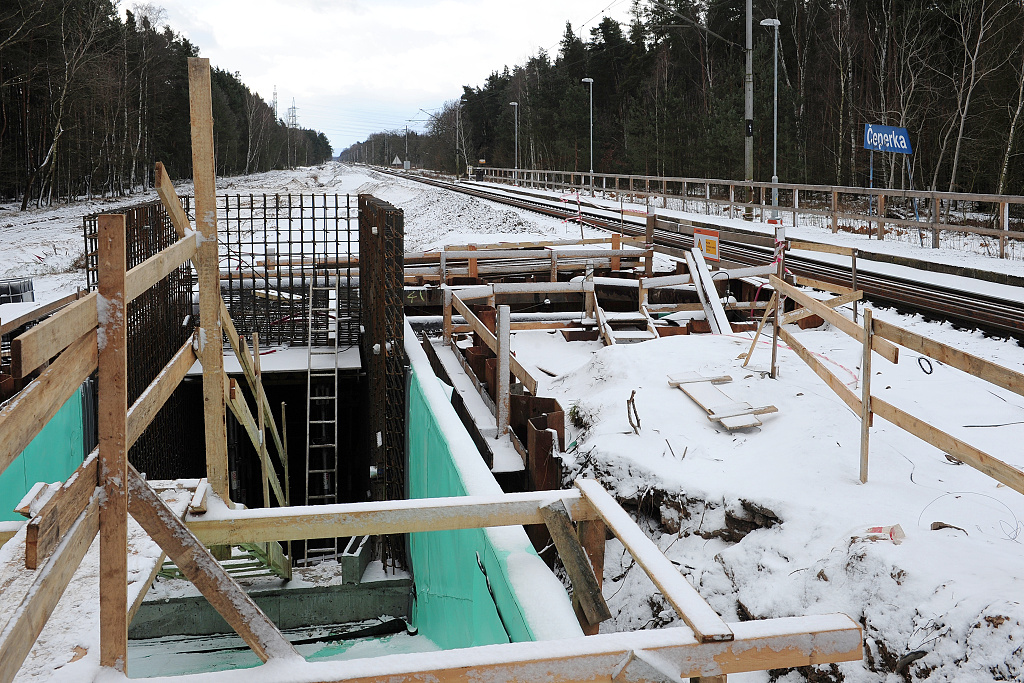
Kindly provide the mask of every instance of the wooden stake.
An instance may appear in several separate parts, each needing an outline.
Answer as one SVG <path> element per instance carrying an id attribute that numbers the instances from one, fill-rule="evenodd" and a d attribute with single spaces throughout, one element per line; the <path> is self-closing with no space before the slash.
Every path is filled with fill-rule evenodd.
<path id="1" fill-rule="evenodd" d="M 613 233 L 611 237 L 611 250 L 617 250 L 621 249 L 621 234 L 617 233 Z M 616 271 L 620 270 L 620 257 L 615 256 L 611 258 L 611 270 Z"/>
<path id="2" fill-rule="evenodd" d="M 865 335 L 863 350 L 862 366 L 861 424 L 860 462 L 860 480 L 862 484 L 868 482 L 869 434 L 872 418 L 870 386 L 871 376 L 871 345 L 873 333 L 872 320 L 872 313 L 871 309 L 864 309 L 863 320 Z"/>
<path id="3" fill-rule="evenodd" d="M 264 500 L 264 507 L 270 507 L 269 474 L 268 469 L 270 465 L 266 444 L 266 439 L 264 413 L 264 391 L 262 381 L 259 348 L 259 339 L 258 332 L 254 331 L 252 336 L 253 340 L 253 351 L 254 367 L 256 378 L 257 426 L 259 437 L 258 444 L 262 475 L 262 484 Z M 284 503 L 283 499 L 279 503 Z"/>
<path id="4" fill-rule="evenodd" d="M 99 587 L 100 619 L 100 664 L 125 673 L 127 663 L 127 524 L 128 502 L 126 483 L 127 469 L 127 317 L 125 292 L 126 255 L 124 215 L 100 215 L 98 221 L 98 384 L 99 484 L 103 489 L 99 511 L 100 551 Z"/>
<path id="5" fill-rule="evenodd" d="M 443 314 L 443 342 L 445 346 L 452 346 L 453 327 L 452 316 L 452 290 L 444 287 L 443 292 L 444 311 Z"/>
<path id="6" fill-rule="evenodd" d="M 226 501 L 230 501 L 225 407 L 223 396 L 223 332 L 220 316 L 221 299 L 218 260 L 215 169 L 209 59 L 204 58 L 188 58 L 191 129 L 196 217 L 196 227 L 202 238 L 197 259 L 201 324 L 199 356 L 203 369 L 204 416 L 206 440 L 207 479 L 214 491 Z"/>
<path id="7" fill-rule="evenodd" d="M 777 312 L 776 304 L 779 295 L 776 290 L 772 295 L 764 314 L 760 322 L 745 359 L 741 367 L 746 367 L 750 360 L 761 332 L 769 317 L 773 312 Z"/>
<path id="8" fill-rule="evenodd" d="M 468 267 L 469 271 L 469 277 L 474 278 L 478 278 L 478 260 L 475 258 L 470 258 Z M 478 247 L 474 244 L 472 244 L 467 247 L 467 251 L 476 251 Z"/>
<path id="9" fill-rule="evenodd" d="M 501 304 L 498 308 L 497 325 L 497 361 L 496 378 L 497 386 L 495 396 L 497 432 L 496 437 L 500 438 L 508 432 L 510 417 L 510 388 L 509 383 L 510 361 L 510 306 Z"/>

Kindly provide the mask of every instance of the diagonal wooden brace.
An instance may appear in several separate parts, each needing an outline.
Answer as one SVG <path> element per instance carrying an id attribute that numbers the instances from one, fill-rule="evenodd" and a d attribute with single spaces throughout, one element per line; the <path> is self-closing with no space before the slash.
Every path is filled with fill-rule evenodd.
<path id="1" fill-rule="evenodd" d="M 539 508 L 543 518 L 573 586 L 573 595 L 578 601 L 588 622 L 593 626 L 612 617 L 602 594 L 601 589 L 591 564 L 580 543 L 565 505 L 560 499 Z"/>

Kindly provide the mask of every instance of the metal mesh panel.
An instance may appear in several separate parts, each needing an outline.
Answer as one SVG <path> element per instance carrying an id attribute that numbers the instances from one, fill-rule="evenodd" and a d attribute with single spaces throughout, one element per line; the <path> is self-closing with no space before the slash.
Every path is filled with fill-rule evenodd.
<path id="1" fill-rule="evenodd" d="M 128 360 L 127 395 L 129 405 L 135 401 L 191 335 L 193 330 L 192 309 L 194 280 L 191 265 L 185 263 L 128 304 Z M 138 469 L 154 479 L 201 476 L 206 464 L 189 448 L 186 436 L 190 430 L 182 391 L 178 388 L 129 452 L 129 460 Z M 126 265 L 129 270 L 175 243 L 178 239 L 172 224 L 160 202 L 150 202 L 118 210 L 126 215 Z M 97 287 L 97 235 L 98 213 L 84 217 L 87 281 L 90 289 Z"/>
<path id="2" fill-rule="evenodd" d="M 392 500 L 405 498 L 405 388 L 407 360 L 404 347 L 404 323 L 403 302 L 404 280 L 404 215 L 402 211 L 369 195 L 359 195 L 360 255 L 360 293 L 364 319 L 363 355 L 367 369 L 370 395 L 369 442 L 371 450 L 371 463 L 377 467 L 377 477 L 373 481 L 372 492 L 375 500 Z M 405 546 L 402 536 L 382 538 L 381 557 L 385 564 L 405 566 Z"/>

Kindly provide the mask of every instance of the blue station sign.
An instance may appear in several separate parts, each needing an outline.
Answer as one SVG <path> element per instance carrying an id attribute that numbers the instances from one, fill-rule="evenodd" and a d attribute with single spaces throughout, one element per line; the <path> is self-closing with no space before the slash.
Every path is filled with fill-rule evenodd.
<path id="1" fill-rule="evenodd" d="M 909 135 L 906 129 L 894 127 L 870 124 L 865 124 L 864 148 L 872 151 L 891 152 L 911 154 L 912 150 Z"/>

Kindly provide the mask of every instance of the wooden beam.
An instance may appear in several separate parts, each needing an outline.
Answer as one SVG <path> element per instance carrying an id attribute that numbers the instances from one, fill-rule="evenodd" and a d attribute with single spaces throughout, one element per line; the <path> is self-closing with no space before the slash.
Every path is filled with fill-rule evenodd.
<path id="1" fill-rule="evenodd" d="M 873 323 L 875 334 L 900 345 L 956 368 L 971 375 L 985 380 L 1014 393 L 1024 396 L 1024 374 L 997 364 L 883 321 L 875 319 Z"/>
<path id="2" fill-rule="evenodd" d="M 294 506 L 284 510 L 278 508 L 219 511 L 214 519 L 190 515 L 186 519 L 189 528 L 205 545 L 218 545 L 353 536 L 480 528 L 511 525 L 544 524 L 539 508 L 557 499 L 563 500 L 574 521 L 598 519 L 597 513 L 577 490 L 479 496 L 468 496 L 324 505 Z"/>
<path id="3" fill-rule="evenodd" d="M 603 520 L 652 580 L 677 613 L 693 631 L 698 641 L 705 643 L 732 640 L 734 636 L 731 629 L 697 592 L 682 574 L 597 481 L 589 479 L 577 479 L 575 483 L 585 497 L 598 511 Z"/>
<path id="4" fill-rule="evenodd" d="M 705 262 L 702 252 L 698 249 L 694 248 L 687 253 L 686 260 L 692 274 L 698 282 L 697 291 L 698 295 L 706 305 L 707 318 L 712 327 L 713 332 L 717 334 L 732 334 L 732 329 L 721 301 L 721 297 L 716 289 L 713 278 Z"/>
<path id="5" fill-rule="evenodd" d="M 453 293 L 452 302 L 454 307 L 465 318 L 467 322 L 480 337 L 492 352 L 497 354 L 498 346 L 496 337 L 472 312 L 468 307 L 458 296 Z M 537 396 L 537 382 L 514 356 L 510 356 L 510 366 L 513 373 L 533 395 Z"/>
<path id="6" fill-rule="evenodd" d="M 183 379 L 196 360 L 192 339 L 190 338 L 180 348 L 164 368 L 130 408 L 128 418 L 127 448 L 131 448 L 152 421 Z"/>
<path id="7" fill-rule="evenodd" d="M 588 623 L 593 626 L 612 617 L 611 613 L 603 597 L 601 589 L 589 560 L 578 539 L 570 517 L 562 500 L 557 500 L 540 507 L 541 514 L 572 584 L 574 602 L 578 601 Z"/>
<path id="8" fill-rule="evenodd" d="M 902 410 L 874 396 L 870 402 L 873 413 L 923 440 L 959 460 L 969 465 L 1020 493 L 1024 493 L 1024 472 L 994 457 Z"/>
<path id="9" fill-rule="evenodd" d="M 195 202 L 196 227 L 202 238 L 197 257 L 201 325 L 199 355 L 203 368 L 203 392 L 206 445 L 207 477 L 213 490 L 225 500 L 229 500 L 226 412 L 223 396 L 223 356 L 222 347 L 223 331 L 220 315 L 221 300 L 218 261 L 216 189 L 211 88 L 209 59 L 192 57 L 188 61 L 190 113 Z"/>
<path id="10" fill-rule="evenodd" d="M 157 161 L 155 165 L 155 181 L 154 186 L 171 221 L 179 238 L 183 237 L 191 230 L 191 226 L 185 213 L 171 181 L 162 162 Z"/>
<path id="11" fill-rule="evenodd" d="M 868 477 L 870 427 L 872 423 L 871 373 L 871 339 L 873 334 L 872 319 L 872 312 L 869 308 L 864 311 L 863 321 L 865 333 L 865 340 L 863 345 L 861 371 L 861 431 L 860 454 L 860 480 L 862 484 L 867 483 Z"/>
<path id="12" fill-rule="evenodd" d="M 52 313 L 57 310 L 72 303 L 80 298 L 80 292 L 76 292 L 60 299 L 41 306 L 13 319 L 5 321 L 0 321 L 0 335 L 5 335 L 30 322 L 33 322 Z"/>
<path id="13" fill-rule="evenodd" d="M 829 244 L 791 240 L 789 243 L 789 249 L 827 253 L 849 256 L 853 255 L 853 248 Z"/>
<path id="14" fill-rule="evenodd" d="M 770 282 L 775 289 L 784 293 L 812 312 L 863 344 L 865 334 L 862 327 L 833 310 L 823 303 L 774 276 L 770 276 Z M 872 340 L 872 349 L 884 358 L 893 363 L 898 363 L 898 348 L 883 338 L 879 337 Z"/>
<path id="15" fill-rule="evenodd" d="M 816 357 L 791 334 L 785 328 L 779 327 L 779 338 L 785 343 L 847 404 L 854 413 L 860 416 L 862 412 L 862 404 L 853 391 L 835 375 L 827 369 L 821 361 Z"/>
<path id="16" fill-rule="evenodd" d="M 444 683 L 470 683 L 480 681 L 512 681 L 529 680 L 563 683 L 589 681 L 610 681 L 634 653 L 641 652 L 658 658 L 681 682 L 693 677 L 709 678 L 728 674 L 847 661 L 860 661 L 863 657 L 862 633 L 858 625 L 845 614 L 760 620 L 731 624 L 736 636 L 733 641 L 700 643 L 687 628 L 669 628 L 604 634 L 554 641 L 523 642 L 450 650 L 441 661 L 435 653 L 420 653 L 390 658 L 386 661 L 374 659 L 352 660 L 345 663 L 345 672 L 336 678 L 325 677 L 319 670 L 304 674 L 298 669 L 293 683 L 375 683 L 381 680 L 397 683 L 436 681 Z M 256 668 L 250 675 L 254 683 L 270 682 L 274 674 Z"/>
<path id="17" fill-rule="evenodd" d="M 29 522 L 26 530 L 25 565 L 27 569 L 37 569 L 56 547 L 79 517 L 81 513 L 89 503 L 98 481 L 98 451 L 94 451 L 85 460 L 50 498 L 39 511 Z"/>
<path id="18" fill-rule="evenodd" d="M 494 283 L 490 286 L 494 295 L 550 293 L 581 293 L 593 290 L 594 285 L 592 281 L 579 281 L 575 282 L 550 282 Z M 457 295 L 464 300 L 466 298 L 460 290 Z"/>
<path id="19" fill-rule="evenodd" d="M 131 494 L 130 507 L 132 516 L 175 563 L 178 568 L 193 584 L 263 662 L 273 658 L 300 658 L 294 648 L 246 593 L 215 559 L 207 548 L 203 546 L 133 467 L 128 474 L 128 485 Z"/>
<path id="20" fill-rule="evenodd" d="M 0 433 L 3 437 L 0 441 L 0 474 L 4 471 L 21 453 L 64 404 L 79 388 L 97 366 L 97 337 L 94 329 L 76 341 L 45 370 L 22 390 L 17 399 L 9 402 L 0 411 Z"/>
<path id="21" fill-rule="evenodd" d="M 94 291 L 72 303 L 58 313 L 27 331 L 12 341 L 12 374 L 16 377 L 23 377 L 42 365 L 65 348 L 91 331 L 98 325 L 97 295 Z M 133 268 L 126 275 L 126 301 L 133 300 L 192 257 L 196 251 L 195 237 L 189 236 L 179 241 Z"/>
<path id="22" fill-rule="evenodd" d="M 775 310 L 774 306 L 779 295 L 778 292 L 773 292 L 761 320 L 760 321 L 745 357 L 742 367 L 746 367 L 752 357 L 756 344 L 763 329 L 771 313 Z"/>
<path id="23" fill-rule="evenodd" d="M 850 295 L 855 291 L 851 288 L 829 282 L 811 278 L 799 276 L 794 276 L 794 281 L 797 286 L 808 287 L 833 293 L 843 295 Z"/>
<path id="24" fill-rule="evenodd" d="M 859 290 L 850 293 L 832 298 L 821 302 L 826 306 L 833 309 L 848 303 L 861 300 L 863 296 L 863 291 Z M 799 308 L 795 310 L 784 314 L 780 318 L 780 324 L 789 324 L 797 322 L 802 319 L 815 314 L 805 308 Z"/>
<path id="25" fill-rule="evenodd" d="M 102 490 L 99 508 L 100 540 L 100 665 L 125 673 L 127 664 L 127 513 L 128 505 L 127 480 L 127 331 L 126 264 L 126 223 L 124 215 L 100 215 L 98 219 L 98 302 L 103 302 L 99 315 L 98 387 L 97 396 L 99 446 L 98 467 L 98 482 Z"/>
<path id="26" fill-rule="evenodd" d="M 605 556 L 607 527 L 601 519 L 593 520 L 578 520 L 577 525 L 577 536 L 580 544 L 586 552 L 599 589 L 603 586 L 603 573 Z M 599 631 L 599 625 L 589 623 L 585 625 L 581 624 L 583 630 L 586 635 L 596 635 Z M 574 607 L 577 611 L 578 616 L 582 614 L 582 607 L 577 608 L 577 602 L 574 598 Z"/>
<path id="27" fill-rule="evenodd" d="M 97 497 L 94 493 L 87 506 L 75 521 L 55 551 L 39 570 L 25 597 L 0 633 L 0 683 L 10 683 L 14 679 L 87 552 L 99 528 Z"/>
<path id="28" fill-rule="evenodd" d="M 253 360 L 256 379 L 256 388 L 255 395 L 257 407 L 256 429 L 258 436 L 258 442 L 256 446 L 261 464 L 261 482 L 263 491 L 264 507 L 271 507 L 269 483 L 270 476 L 269 471 L 273 469 L 266 446 L 266 438 L 264 404 L 264 393 L 261 368 L 258 332 L 254 331 L 252 335 L 253 345 Z M 283 496 L 278 496 L 279 505 L 284 505 Z"/>

